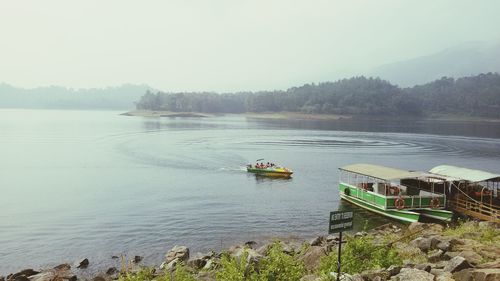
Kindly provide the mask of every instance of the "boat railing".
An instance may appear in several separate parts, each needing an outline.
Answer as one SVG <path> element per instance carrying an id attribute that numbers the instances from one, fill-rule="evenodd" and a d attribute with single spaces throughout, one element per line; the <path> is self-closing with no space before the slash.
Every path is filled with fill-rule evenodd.
<path id="1" fill-rule="evenodd" d="M 450 206 L 452 210 L 483 220 L 489 221 L 500 222 L 500 209 L 498 206 L 492 205 L 486 203 L 470 200 L 465 197 L 461 196 L 457 196 L 449 200 Z"/>
<path id="2" fill-rule="evenodd" d="M 405 201 L 402 209 L 427 208 L 436 208 L 441 209 L 445 207 L 446 201 L 446 195 L 444 194 L 434 193 L 426 191 L 420 190 L 418 195 L 413 195 L 401 194 L 390 196 L 382 194 L 362 188 L 362 187 L 344 183 L 341 183 L 356 190 L 351 195 L 364 201 L 369 202 L 387 209 L 392 209 L 396 208 L 395 201 L 401 198 Z M 439 203 L 437 206 L 432 203 L 433 199 L 437 199 Z M 383 203 L 377 200 L 377 198 L 383 198 Z"/>

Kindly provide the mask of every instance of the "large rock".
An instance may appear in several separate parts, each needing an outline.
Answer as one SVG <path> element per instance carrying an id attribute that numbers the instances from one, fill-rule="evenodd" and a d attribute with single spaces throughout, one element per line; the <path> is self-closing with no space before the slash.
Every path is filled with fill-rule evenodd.
<path id="1" fill-rule="evenodd" d="M 320 261 L 321 258 L 327 255 L 325 248 L 318 246 L 310 246 L 306 251 L 300 258 L 299 256 L 299 260 L 303 262 L 306 269 L 310 271 L 314 271 L 318 268 Z"/>
<path id="2" fill-rule="evenodd" d="M 200 253 L 197 253 L 187 261 L 187 265 L 192 268 L 198 270 L 202 269 L 206 264 L 208 260 L 209 260 L 211 256 L 209 255 L 204 255 Z"/>
<path id="3" fill-rule="evenodd" d="M 425 223 L 417 222 L 413 222 L 408 226 L 408 230 L 413 233 L 421 231 L 423 231 L 425 227 Z"/>
<path id="4" fill-rule="evenodd" d="M 390 274 L 387 270 L 383 269 L 380 269 L 376 270 L 366 270 L 364 271 L 360 274 L 364 281 L 365 280 L 378 280 L 376 279 L 383 280 L 388 280 L 390 276 Z"/>
<path id="5" fill-rule="evenodd" d="M 442 250 L 438 250 L 431 253 L 429 253 L 428 257 L 428 261 L 433 263 L 437 262 L 441 260 L 443 255 L 443 251 Z"/>
<path id="6" fill-rule="evenodd" d="M 500 280 L 500 269 L 494 268 L 475 268 L 473 269 L 467 269 L 457 272 L 453 274 L 453 278 L 458 281 L 471 281 L 469 280 L 478 281 L 496 281 Z"/>
<path id="7" fill-rule="evenodd" d="M 326 240 L 324 236 L 319 236 L 315 238 L 314 238 L 309 241 L 309 244 L 312 246 L 321 246 Z"/>
<path id="8" fill-rule="evenodd" d="M 405 281 L 409 280 L 416 281 L 433 281 L 435 276 L 425 271 L 420 270 L 412 268 L 402 268 L 399 274 L 390 278 L 391 281 Z"/>
<path id="9" fill-rule="evenodd" d="M 85 259 L 81 260 L 78 262 L 76 262 L 76 267 L 80 269 L 84 269 L 88 267 L 89 265 L 89 261 L 86 257 Z"/>
<path id="10" fill-rule="evenodd" d="M 435 277 L 435 281 L 454 281 L 453 276 L 450 272 L 445 272 L 444 270 L 440 269 L 432 269 L 430 273 L 434 275 Z"/>
<path id="11" fill-rule="evenodd" d="M 77 277 L 73 274 L 67 266 L 59 266 L 54 269 L 47 270 L 32 276 L 28 279 L 31 281 L 76 281 Z M 58 268 L 60 269 L 55 269 Z"/>
<path id="12" fill-rule="evenodd" d="M 179 246 L 175 245 L 165 256 L 165 263 L 168 264 L 177 259 L 178 260 L 184 262 L 188 260 L 189 258 L 189 248 L 188 248 L 184 246 Z"/>
<path id="13" fill-rule="evenodd" d="M 480 255 L 475 252 L 471 250 L 464 250 L 466 251 L 461 251 L 458 255 L 464 258 L 472 265 L 477 265 L 482 262 L 482 258 Z"/>
<path id="14" fill-rule="evenodd" d="M 465 269 L 470 268 L 472 267 L 466 259 L 462 257 L 458 256 L 457 256 L 448 261 L 448 262 L 444 268 L 444 271 L 453 273 Z"/>
<path id="15" fill-rule="evenodd" d="M 413 246 L 418 248 L 422 251 L 424 252 L 428 252 L 431 248 L 432 244 L 432 238 L 429 238 L 419 237 L 410 242 L 410 246 Z"/>
<path id="16" fill-rule="evenodd" d="M 38 271 L 36 271 L 32 269 L 25 269 L 21 271 L 11 275 L 7 276 L 7 280 L 12 280 L 19 279 L 19 277 L 24 277 L 28 278 L 29 277 L 41 273 Z"/>

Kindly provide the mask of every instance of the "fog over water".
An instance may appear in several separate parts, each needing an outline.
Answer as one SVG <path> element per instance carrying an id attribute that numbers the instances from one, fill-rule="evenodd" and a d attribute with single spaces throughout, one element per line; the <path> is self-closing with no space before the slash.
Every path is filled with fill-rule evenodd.
<path id="1" fill-rule="evenodd" d="M 269 239 L 274 236 L 307 238 L 326 233 L 328 213 L 339 208 L 354 208 L 340 200 L 337 188 L 339 167 L 358 162 L 380 164 L 404 169 L 425 170 L 444 163 L 498 172 L 500 152 L 500 125 L 496 123 L 410 123 L 295 121 L 278 120 L 270 121 L 233 116 L 206 118 L 146 118 L 121 116 L 114 111 L 9 110 L 0 110 L 0 187 L 2 193 L 0 197 L 0 274 L 7 274 L 27 267 L 52 266 L 65 262 L 71 263 L 82 257 L 88 257 L 94 265 L 90 270 L 100 270 L 120 264 L 110 256 L 123 254 L 145 256 L 145 264 L 160 263 L 165 252 L 177 244 L 186 244 L 193 252 L 219 249 L 240 241 Z M 296 172 L 290 181 L 259 178 L 245 172 L 244 165 L 259 158 L 264 158 L 286 165 Z M 388 221 L 383 218 L 356 208 L 356 228 L 363 227 L 366 219 L 371 227 Z"/>

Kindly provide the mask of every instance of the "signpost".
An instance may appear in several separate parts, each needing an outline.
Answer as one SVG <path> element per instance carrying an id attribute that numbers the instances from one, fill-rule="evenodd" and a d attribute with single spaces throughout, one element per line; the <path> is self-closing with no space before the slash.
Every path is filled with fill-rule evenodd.
<path id="1" fill-rule="evenodd" d="M 351 230 L 353 227 L 353 211 L 338 211 L 334 212 L 330 212 L 329 227 L 329 234 L 335 233 L 339 233 L 338 259 L 337 270 L 337 281 L 341 280 L 340 279 L 341 265 L 341 255 L 342 233 L 344 231 Z"/>

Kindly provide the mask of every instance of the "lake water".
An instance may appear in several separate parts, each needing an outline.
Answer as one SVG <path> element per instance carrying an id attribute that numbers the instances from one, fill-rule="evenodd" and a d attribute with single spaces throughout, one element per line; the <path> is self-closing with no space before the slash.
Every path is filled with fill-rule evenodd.
<path id="1" fill-rule="evenodd" d="M 78 258 L 89 257 L 92 271 L 120 264 L 110 256 L 123 254 L 145 256 L 145 263 L 160 263 L 164 254 L 176 244 L 186 245 L 195 251 L 221 250 L 239 241 L 268 239 L 275 236 L 307 238 L 326 234 L 329 211 L 354 208 L 340 201 L 337 189 L 338 167 L 358 162 L 379 164 L 413 170 L 426 170 L 444 163 L 500 172 L 500 123 L 488 123 L 345 121 L 299 121 L 247 119 L 240 116 L 231 116 L 202 119 L 190 118 L 147 118 L 120 116 L 119 111 L 0 110 L 0 276 L 23 268 L 52 266 L 65 262 L 74 263 Z M 244 170 L 244 165 L 259 158 L 265 158 L 292 168 L 296 172 L 290 180 L 258 178 Z M 355 223 L 359 229 L 368 221 L 369 226 L 385 223 L 385 219 L 357 209 Z"/>

